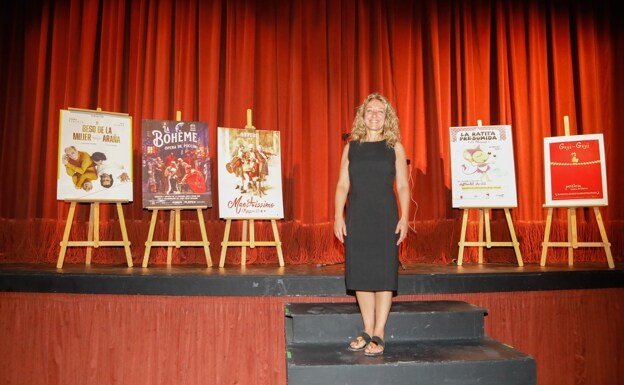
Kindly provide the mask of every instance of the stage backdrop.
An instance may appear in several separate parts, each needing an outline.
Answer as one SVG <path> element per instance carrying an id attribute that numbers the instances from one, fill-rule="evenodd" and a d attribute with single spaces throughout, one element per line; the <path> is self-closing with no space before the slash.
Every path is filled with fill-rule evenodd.
<path id="1" fill-rule="evenodd" d="M 7 60 L 0 60 L 0 162 L 4 183 L 0 191 L 0 259 L 4 262 L 55 262 L 69 204 L 56 200 L 56 175 L 58 171 L 58 111 L 68 106 L 128 113 L 137 122 L 155 117 L 171 117 L 181 110 L 186 119 L 206 122 L 209 127 L 244 127 L 246 109 L 254 110 L 254 125 L 280 132 L 284 219 L 278 223 L 286 264 L 343 262 L 343 248 L 333 235 L 334 196 L 343 146 L 342 134 L 350 130 L 356 108 L 371 91 L 385 94 L 396 108 L 410 168 L 412 203 L 409 215 L 417 232 L 410 232 L 401 249 L 402 261 L 449 263 L 457 256 L 461 210 L 453 209 L 449 131 L 452 126 L 508 124 L 512 126 L 518 206 L 511 213 L 525 263 L 538 263 L 546 218 L 542 138 L 564 134 L 564 116 L 570 116 L 570 135 L 604 133 L 606 162 L 614 167 L 624 163 L 624 136 L 621 131 L 624 114 L 624 30 L 618 1 L 543 0 L 440 1 L 335 0 L 303 1 L 281 0 L 129 0 L 97 1 L 26 0 L 0 2 L 0 50 Z M 150 221 L 141 201 L 123 206 L 135 263 L 141 262 Z M 624 200 L 613 199 L 601 210 L 616 259 L 624 255 Z M 224 227 L 219 208 L 217 162 L 212 162 L 210 175 L 214 204 L 205 215 L 212 256 L 218 256 Z M 173 263 L 205 263 L 202 249 L 174 251 Z M 592 216 L 578 210 L 579 234 L 600 239 Z M 624 189 L 624 181 L 614 168 L 607 169 L 608 195 L 612 197 Z M 248 255 L 248 263 L 276 262 L 269 248 L 257 248 Z M 140 175 L 141 130 L 133 130 L 134 175 Z M 123 253 L 94 252 L 93 263 L 124 263 Z M 494 250 L 487 260 L 516 263 L 512 250 Z M 604 251 L 593 249 L 578 253 L 579 260 L 604 262 Z M 565 213 L 555 212 L 553 235 L 566 236 Z M 88 210 L 79 204 L 72 231 L 80 231 L 88 218 Z M 509 233 L 502 213 L 492 215 L 492 232 Z M 217 129 L 209 131 L 210 154 L 217 154 Z M 84 262 L 84 250 L 78 250 L 65 261 Z M 199 238 L 196 222 L 184 233 Z M 194 219 L 191 212 L 182 213 L 182 226 Z M 257 231 L 270 233 L 270 224 L 258 224 Z M 100 226 L 111 231 L 120 227 L 114 222 Z M 134 197 L 141 195 L 141 183 L 134 183 Z M 552 258 L 565 262 L 565 249 Z M 471 219 L 467 235 L 477 234 Z M 476 250 L 464 262 L 477 260 Z"/>

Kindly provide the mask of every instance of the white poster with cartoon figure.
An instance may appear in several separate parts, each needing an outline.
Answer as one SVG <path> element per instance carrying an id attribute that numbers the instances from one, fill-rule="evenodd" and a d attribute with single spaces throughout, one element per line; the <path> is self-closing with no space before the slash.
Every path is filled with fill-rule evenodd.
<path id="1" fill-rule="evenodd" d="M 517 199 L 514 162 L 513 143 L 510 125 L 496 125 L 492 126 L 474 126 L 450 127 L 452 195 L 452 204 L 454 208 L 479 208 L 500 207 L 512 208 L 517 206 Z"/>
<path id="2" fill-rule="evenodd" d="M 279 219 L 283 218 L 280 135 L 279 131 L 238 129 L 218 127 L 218 170 L 219 212 L 220 218 L 231 219 Z"/>
<path id="3" fill-rule="evenodd" d="M 128 202 L 133 200 L 132 171 L 132 118 L 126 114 L 76 109 L 60 110 L 59 147 L 59 153 L 57 183 L 57 199 L 93 202 L 100 201 L 115 201 Z"/>

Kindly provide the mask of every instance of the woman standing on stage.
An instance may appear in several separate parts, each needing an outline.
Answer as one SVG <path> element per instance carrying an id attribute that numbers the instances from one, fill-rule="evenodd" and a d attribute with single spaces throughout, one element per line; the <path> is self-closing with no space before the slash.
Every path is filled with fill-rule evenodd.
<path id="1" fill-rule="evenodd" d="M 399 122 L 394 109 L 384 96 L 373 92 L 358 108 L 353 123 L 350 142 L 344 147 L 335 197 L 335 213 L 334 234 L 345 246 L 345 280 L 347 290 L 355 292 L 365 330 L 349 344 L 349 350 L 356 351 L 364 350 L 364 354 L 374 356 L 384 354 L 384 333 L 394 294 L 398 286 L 398 245 L 407 237 L 408 225 L 409 193 L 407 174 L 407 161 L 404 147 L 400 142 Z M 400 208 L 400 219 L 394 187 L 395 182 Z M 346 222 L 344 216 L 346 206 Z"/>

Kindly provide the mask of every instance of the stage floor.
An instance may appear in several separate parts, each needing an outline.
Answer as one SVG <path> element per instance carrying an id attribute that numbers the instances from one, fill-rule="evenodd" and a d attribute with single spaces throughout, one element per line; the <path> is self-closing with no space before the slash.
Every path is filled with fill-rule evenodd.
<path id="1" fill-rule="evenodd" d="M 281 268 L 276 264 L 259 264 L 244 266 L 209 267 L 194 265 L 136 267 L 100 265 L 66 264 L 61 270 L 52 265 L 26 264 L 0 264 L 0 291 L 10 292 L 152 295 L 190 296 L 340 296 L 351 295 L 344 290 L 344 264 L 289 265 Z M 618 262 L 614 269 L 609 269 L 606 263 L 578 263 L 572 266 L 565 264 L 552 264 L 542 267 L 537 264 L 527 264 L 523 267 L 509 264 L 465 264 L 461 266 L 433 264 L 406 264 L 400 266 L 398 295 L 501 292 L 613 288 L 624 287 L 624 264 Z"/>

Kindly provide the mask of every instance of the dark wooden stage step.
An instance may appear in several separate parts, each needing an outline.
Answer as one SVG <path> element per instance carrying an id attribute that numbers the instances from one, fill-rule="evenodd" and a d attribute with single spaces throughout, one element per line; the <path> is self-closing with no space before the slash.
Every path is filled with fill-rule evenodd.
<path id="1" fill-rule="evenodd" d="M 286 305 L 286 340 L 288 385 L 341 384 L 397 384 L 536 385 L 536 371 L 534 358 L 509 346 L 485 336 L 483 327 L 486 310 L 468 303 L 459 301 L 394 302 L 386 329 L 386 348 L 384 354 L 378 357 L 368 357 L 362 352 L 352 352 L 347 349 L 348 342 L 358 335 L 363 325 L 356 303 L 294 303 Z"/>
<path id="2" fill-rule="evenodd" d="M 386 341 L 440 340 L 445 339 L 478 339 L 484 337 L 484 316 L 486 310 L 462 301 L 421 301 L 417 302 L 394 302 L 391 309 L 391 315 L 388 320 L 386 330 Z M 331 343 L 339 341 L 347 341 L 356 337 L 362 331 L 362 322 L 357 303 L 298 303 L 286 305 L 286 337 L 289 343 Z"/>

